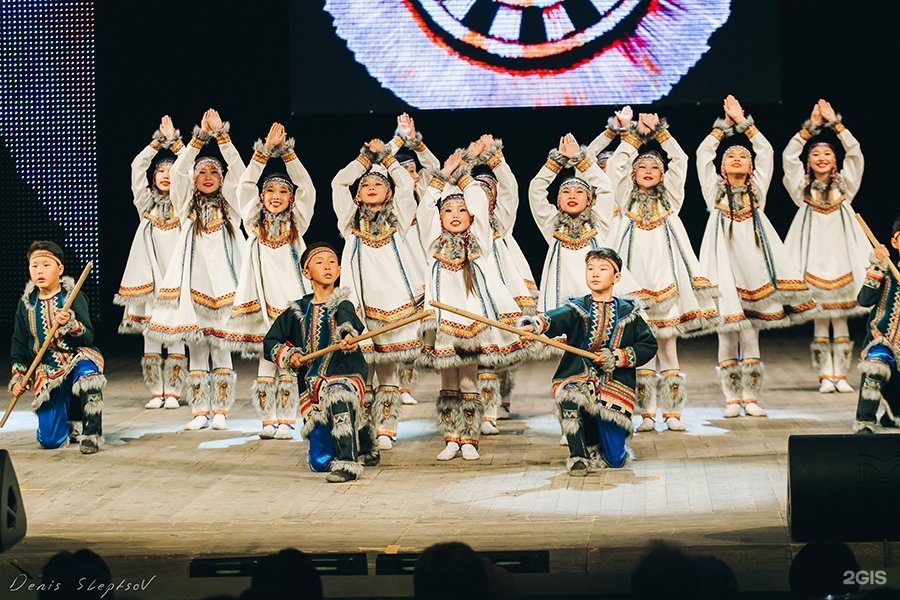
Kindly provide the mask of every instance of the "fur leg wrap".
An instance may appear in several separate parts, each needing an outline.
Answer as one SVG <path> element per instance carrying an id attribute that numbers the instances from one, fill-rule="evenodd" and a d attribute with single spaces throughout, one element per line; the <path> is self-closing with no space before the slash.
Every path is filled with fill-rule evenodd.
<path id="1" fill-rule="evenodd" d="M 401 392 L 405 391 L 409 392 L 414 384 L 418 381 L 419 375 L 418 371 L 413 365 L 403 364 L 402 363 L 397 365 Z"/>
<path id="2" fill-rule="evenodd" d="M 457 427 L 460 434 L 459 444 L 471 444 L 477 447 L 480 436 L 484 407 L 480 394 L 477 392 L 461 392 L 460 397 L 460 409 L 457 414 L 459 419 Z"/>
<path id="3" fill-rule="evenodd" d="M 740 363 L 736 359 L 732 359 L 721 362 L 717 369 L 722 390 L 725 397 L 726 404 L 740 404 L 743 393 L 743 383 L 741 367 Z"/>
<path id="4" fill-rule="evenodd" d="M 170 354 L 165 359 L 163 370 L 164 385 L 166 395 L 179 399 L 183 395 L 187 379 L 188 368 L 186 356 L 182 354 Z"/>
<path id="5" fill-rule="evenodd" d="M 560 420 L 562 430 L 567 440 L 570 455 L 567 464 L 567 470 L 571 471 L 573 465 L 579 462 L 583 462 L 585 466 L 590 467 L 590 454 L 586 444 L 584 429 L 582 420 L 586 415 L 584 409 L 571 399 L 562 399 L 557 404 L 557 413 Z"/>
<path id="6" fill-rule="evenodd" d="M 102 441 L 102 423 L 103 395 L 101 389 L 82 389 L 78 394 L 82 410 L 82 436 L 78 439 L 88 438 L 93 440 L 99 446 Z"/>
<path id="7" fill-rule="evenodd" d="M 192 412 L 192 416 L 209 415 L 211 410 L 210 405 L 210 390 L 209 373 L 204 370 L 193 370 L 189 372 L 189 391 L 188 399 Z"/>
<path id="8" fill-rule="evenodd" d="M 495 422 L 500 404 L 501 397 L 499 377 L 495 371 L 487 370 L 479 370 L 477 377 L 477 385 L 481 396 L 484 409 L 484 420 Z"/>
<path id="9" fill-rule="evenodd" d="M 741 377 L 743 389 L 743 394 L 742 398 L 745 402 L 758 400 L 758 396 L 763 384 L 764 367 L 762 362 L 758 359 L 745 359 L 741 361 Z"/>
<path id="10" fill-rule="evenodd" d="M 395 386 L 379 385 L 374 394 L 373 414 L 375 421 L 378 436 L 387 436 L 395 438 L 402 404 L 400 398 L 401 393 L 399 388 Z"/>
<path id="11" fill-rule="evenodd" d="M 259 377 L 254 380 L 251 386 L 252 401 L 263 426 L 277 424 L 276 412 L 277 400 L 275 377 Z"/>
<path id="12" fill-rule="evenodd" d="M 682 410 L 687 398 L 686 377 L 684 373 L 679 370 L 672 370 L 663 371 L 660 375 L 658 392 L 664 420 L 672 417 L 680 419 Z"/>
<path id="13" fill-rule="evenodd" d="M 141 362 L 142 375 L 144 383 L 150 392 L 152 397 L 159 398 L 164 395 L 163 364 L 163 357 L 159 354 L 152 354 L 148 353 L 143 355 Z"/>
<path id="14" fill-rule="evenodd" d="M 214 369 L 211 375 L 211 402 L 213 413 L 219 413 L 226 414 L 233 404 L 235 399 L 236 391 L 237 375 L 232 369 L 222 368 Z"/>
<path id="15" fill-rule="evenodd" d="M 373 415 L 374 391 L 371 386 L 367 386 L 363 395 L 360 417 L 360 429 L 366 424 L 373 424 Z"/>
<path id="16" fill-rule="evenodd" d="M 657 406 L 658 378 L 655 370 L 647 369 L 638 369 L 636 372 L 635 407 L 641 416 L 655 419 L 657 411 Z"/>
<path id="17" fill-rule="evenodd" d="M 457 427 L 457 420 L 456 415 L 459 410 L 461 396 L 459 390 L 440 390 L 436 404 L 438 430 L 442 433 L 446 442 L 459 442 L 459 431 Z"/>
<path id="18" fill-rule="evenodd" d="M 851 365 L 853 350 L 853 343 L 847 338 L 836 338 L 832 348 L 833 352 L 833 371 L 835 378 L 845 379 Z"/>
<path id="19" fill-rule="evenodd" d="M 297 379 L 294 375 L 283 375 L 278 376 L 277 387 L 277 401 L 275 410 L 275 414 L 278 424 L 286 424 L 294 426 L 296 422 L 299 405 L 299 393 Z"/>
<path id="20" fill-rule="evenodd" d="M 810 345 L 810 358 L 812 367 L 816 369 L 821 373 L 830 375 L 831 369 L 827 369 L 828 373 L 824 373 L 824 369 L 832 363 L 832 349 L 830 339 L 815 337 Z"/>
<path id="21" fill-rule="evenodd" d="M 304 438 L 308 438 L 309 434 L 316 425 L 323 425 L 330 428 L 333 437 L 351 436 L 355 426 L 353 418 L 342 418 L 337 431 L 335 431 L 335 424 L 332 418 L 332 407 L 337 405 L 344 406 L 351 406 L 359 400 L 358 392 L 345 382 L 322 385 L 311 410 L 304 415 L 304 422 L 301 432 Z"/>
<path id="22" fill-rule="evenodd" d="M 509 397 L 515 385 L 514 376 L 514 371 L 507 369 L 505 369 L 498 372 L 499 380 L 499 388 L 501 399 L 500 404 L 504 407 L 508 409 L 510 405 Z"/>

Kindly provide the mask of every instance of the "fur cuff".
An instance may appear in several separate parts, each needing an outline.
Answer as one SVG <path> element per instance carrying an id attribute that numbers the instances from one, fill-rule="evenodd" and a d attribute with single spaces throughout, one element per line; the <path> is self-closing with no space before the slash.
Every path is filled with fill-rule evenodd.
<path id="1" fill-rule="evenodd" d="M 618 134 L 630 132 L 635 129 L 635 121 L 631 120 L 627 125 L 623 126 L 619 126 L 616 121 L 615 114 L 608 119 L 607 124 L 607 128 L 614 132 Z"/>
<path id="2" fill-rule="evenodd" d="M 801 129 L 806 131 L 810 137 L 818 135 L 821 131 L 821 126 L 817 127 L 812 125 L 810 119 L 806 119 L 801 126 Z"/>
<path id="3" fill-rule="evenodd" d="M 168 148 L 181 139 L 180 131 L 176 129 L 172 137 L 167 139 L 159 130 L 154 131 L 152 135 L 152 140 L 158 143 L 161 148 Z"/>
<path id="4" fill-rule="evenodd" d="M 831 121 L 824 123 L 823 127 L 831 129 L 842 122 L 842 114 L 836 113 L 835 119 Z"/>
<path id="5" fill-rule="evenodd" d="M 230 129 L 230 124 L 228 121 L 224 121 L 221 128 L 211 131 L 210 134 L 213 137 L 218 137 L 225 134 L 229 133 Z"/>
<path id="6" fill-rule="evenodd" d="M 192 136 L 204 142 L 208 141 L 212 137 L 212 133 L 202 130 L 199 125 L 195 125 L 192 132 Z"/>
<path id="7" fill-rule="evenodd" d="M 403 141 L 405 147 L 414 151 L 423 144 L 423 138 L 421 132 L 417 131 L 415 136 L 410 138 L 406 135 L 404 135 L 406 131 L 402 131 L 398 129 L 396 133 Z"/>
<path id="8" fill-rule="evenodd" d="M 734 125 L 734 133 L 742 133 L 746 131 L 755 124 L 753 117 L 747 114 L 743 123 Z"/>
<path id="9" fill-rule="evenodd" d="M 253 148 L 254 153 L 258 153 L 271 158 L 274 154 L 275 149 L 270 150 L 266 148 L 265 144 L 263 140 L 258 138 L 254 143 Z"/>
<path id="10" fill-rule="evenodd" d="M 370 160 L 372 164 L 380 163 L 386 157 L 391 154 L 389 147 L 386 144 L 383 150 L 377 153 L 372 151 L 365 145 L 360 148 L 360 154 Z"/>
<path id="11" fill-rule="evenodd" d="M 647 134 L 646 135 L 639 133 L 636 127 L 632 133 L 638 137 L 644 144 L 646 144 L 654 140 L 659 135 L 668 130 L 668 124 L 665 118 L 659 120 L 657 127 Z"/>
<path id="12" fill-rule="evenodd" d="M 570 158 L 563 155 L 556 149 L 552 149 L 548 154 L 548 159 L 552 160 L 560 165 L 564 168 L 568 167 L 572 167 L 579 162 L 582 157 L 583 159 L 583 152 L 581 151 L 574 157 Z"/>
<path id="13" fill-rule="evenodd" d="M 717 118 L 713 125 L 713 129 L 721 131 L 725 137 L 729 137 L 735 134 L 733 124 L 732 126 L 728 125 L 726 120 L 723 118 Z"/>

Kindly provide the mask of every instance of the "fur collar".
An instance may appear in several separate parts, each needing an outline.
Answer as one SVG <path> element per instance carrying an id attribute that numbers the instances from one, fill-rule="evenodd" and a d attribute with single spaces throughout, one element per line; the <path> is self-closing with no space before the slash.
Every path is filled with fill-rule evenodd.
<path id="1" fill-rule="evenodd" d="M 463 233 L 451 233 L 447 231 L 441 231 L 440 246 L 442 250 L 441 255 L 450 260 L 457 261 L 466 258 L 467 256 L 480 255 L 480 249 L 476 241 L 470 238 L 467 240 Z"/>
<path id="2" fill-rule="evenodd" d="M 642 218 L 648 219 L 652 217 L 652 210 L 657 200 L 663 210 L 668 210 L 671 206 L 667 199 L 666 190 L 662 182 L 650 190 L 646 191 L 634 186 L 630 194 L 629 209 L 633 206 L 639 207 Z"/>
<path id="3" fill-rule="evenodd" d="M 334 289 L 333 293 L 329 298 L 322 306 L 327 310 L 331 311 L 337 308 L 340 303 L 349 298 L 351 291 L 347 288 L 339 287 Z M 292 301 L 289 306 L 290 309 L 299 321 L 303 321 L 306 313 L 306 308 L 312 303 L 313 295 L 311 292 L 299 300 Z"/>
<path id="4" fill-rule="evenodd" d="M 586 225 L 590 228 L 594 228 L 593 217 L 593 210 L 589 205 L 586 209 L 574 217 L 559 209 L 555 218 L 554 229 L 557 230 L 564 226 L 571 230 L 578 231 L 579 233 L 583 230 L 583 226 Z"/>
<path id="5" fill-rule="evenodd" d="M 370 223 L 370 229 L 374 232 L 380 232 L 396 226 L 398 222 L 393 209 L 393 200 L 389 200 L 380 210 L 375 211 L 367 206 L 360 204 L 357 211 L 358 219 L 360 223 L 364 221 Z"/>
<path id="6" fill-rule="evenodd" d="M 23 292 L 22 299 L 26 306 L 31 310 L 33 310 L 33 302 L 31 298 L 32 295 L 37 289 L 34 283 L 29 280 L 26 284 Z M 61 289 L 67 292 L 69 292 L 74 289 L 75 281 L 71 276 L 65 276 L 65 275 L 60 278 Z"/>
<path id="7" fill-rule="evenodd" d="M 612 302 L 616 304 L 618 311 L 618 318 L 617 325 L 626 325 L 634 321 L 638 315 L 645 307 L 644 302 L 636 297 L 625 297 L 613 296 Z M 569 305 L 574 308 L 583 319 L 587 319 L 589 316 L 590 305 L 593 302 L 590 295 L 580 297 L 569 300 Z"/>

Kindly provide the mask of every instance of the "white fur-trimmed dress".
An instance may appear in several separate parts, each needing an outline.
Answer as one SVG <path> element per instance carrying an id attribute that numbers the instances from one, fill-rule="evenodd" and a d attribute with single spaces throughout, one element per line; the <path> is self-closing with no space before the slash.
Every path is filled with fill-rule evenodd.
<path id="1" fill-rule="evenodd" d="M 237 193 L 244 230 L 249 234 L 245 249 L 233 307 L 227 329 L 234 338 L 234 348 L 247 357 L 258 356 L 262 351 L 262 343 L 273 322 L 295 300 L 303 297 L 312 291 L 310 282 L 301 275 L 300 258 L 306 246 L 302 236 L 306 233 L 313 215 L 316 195 L 311 177 L 293 150 L 293 139 L 283 146 L 269 151 L 258 141 L 252 159 L 240 178 Z M 288 175 L 297 188 L 290 208 L 279 215 L 273 215 L 263 206 L 257 184 L 269 159 L 281 156 Z M 291 241 L 291 221 L 299 236 L 295 243 Z M 268 228 L 263 229 L 263 220 L 268 220 Z"/>
<path id="2" fill-rule="evenodd" d="M 207 140 L 195 134 L 190 143 L 179 155 L 171 170 L 171 196 L 173 204 L 183 224 L 170 266 L 157 295 L 157 303 L 145 334 L 164 343 L 179 341 L 195 342 L 203 340 L 214 346 L 229 349 L 234 337 L 226 330 L 234 300 L 244 239 L 240 229 L 237 183 L 245 167 L 227 132 L 227 127 L 215 136 L 227 165 L 227 171 L 220 190 L 227 207 L 227 215 L 213 203 L 205 202 L 198 213 L 191 207 L 194 190 L 193 170 L 195 159 Z M 194 235 L 194 221 L 201 222 L 202 233 Z M 226 218 L 235 233 L 233 237 L 226 231 Z"/>
<path id="3" fill-rule="evenodd" d="M 491 260 L 492 232 L 489 221 L 487 196 L 477 181 L 467 173 L 458 179 L 458 188 L 435 175 L 419 205 L 417 218 L 423 245 L 429 253 L 429 272 L 426 288 L 426 305 L 435 300 L 481 316 L 512 325 L 524 314 L 493 268 L 486 267 L 485 262 Z M 495 368 L 510 367 L 529 357 L 531 350 L 518 336 L 446 310 L 435 309 L 437 317 L 423 322 L 426 342 L 421 360 L 424 365 L 439 370 L 470 364 Z M 452 234 L 442 229 L 438 207 L 441 197 L 461 190 L 473 222 L 467 234 Z M 464 279 L 462 260 L 468 255 L 475 282 L 475 292 L 468 293 Z"/>
<path id="4" fill-rule="evenodd" d="M 720 290 L 719 311 L 723 320 L 718 331 L 734 331 L 748 327 L 763 329 L 788 326 L 806 321 L 818 315 L 818 309 L 793 257 L 788 253 L 781 239 L 764 213 L 766 194 L 773 174 L 774 153 L 771 145 L 748 118 L 741 127 L 729 128 L 719 119 L 696 152 L 698 173 L 704 199 L 710 213 L 701 243 L 700 258 L 701 269 Z M 720 141 L 735 132 L 744 133 L 752 144 L 755 158 L 749 186 L 730 188 L 730 198 L 724 180 L 714 164 Z"/>
<path id="5" fill-rule="evenodd" d="M 168 194 L 161 194 L 155 189 L 148 186 L 147 171 L 158 152 L 167 147 L 176 155 L 185 148 L 180 139 L 165 140 L 157 136 L 142 150 L 131 163 L 131 184 L 134 204 L 140 218 L 140 223 L 133 239 L 119 289 L 113 300 L 115 304 L 126 307 L 119 328 L 120 333 L 142 333 L 151 317 L 156 295 L 165 275 L 169 263 L 180 236 L 180 221 Z"/>
<path id="6" fill-rule="evenodd" d="M 341 259 L 341 286 L 351 289 L 351 300 L 358 308 L 368 329 L 373 330 L 411 316 L 421 310 L 420 301 L 424 292 L 424 283 L 421 272 L 421 258 L 417 258 L 407 236 L 416 208 L 412 178 L 388 150 L 377 157 L 364 149 L 358 157 L 337 173 L 332 182 L 333 204 L 340 232 L 345 241 Z M 366 341 L 360 347 L 369 363 L 412 362 L 418 357 L 422 344 L 418 336 L 418 323 L 411 323 Z M 384 208 L 376 212 L 355 202 L 350 187 L 372 167 L 373 163 L 383 165 L 395 185 L 393 195 Z"/>
<path id="7" fill-rule="evenodd" d="M 867 314 L 869 309 L 858 305 L 857 296 L 865 279 L 871 247 L 857 219 L 851 204 L 860 187 L 864 164 L 859 142 L 842 123 L 838 122 L 831 125 L 845 151 L 842 168 L 835 178 L 835 186 L 823 185 L 813 180 L 809 194 L 805 193 L 809 180 L 800 156 L 807 141 L 813 134 L 806 126 L 793 136 L 783 152 L 783 182 L 791 198 L 799 209 L 792 222 L 785 239 L 785 245 L 791 256 L 798 260 L 800 268 L 825 317 L 843 317 Z"/>
<path id="8" fill-rule="evenodd" d="M 624 264 L 642 287 L 633 294 L 644 302 L 644 319 L 657 337 L 680 337 L 714 332 L 721 319 L 715 301 L 718 291 L 704 274 L 678 214 L 683 204 L 685 183 L 688 165 L 687 155 L 662 123 L 653 135 L 669 158 L 662 185 L 663 195 L 643 192 L 636 187 L 632 178 L 633 164 L 644 141 L 633 133 L 626 134 L 608 163 L 607 170 L 616 187 L 616 197 L 621 216 L 617 221 L 618 229 L 613 237 L 613 246 L 622 258 Z"/>

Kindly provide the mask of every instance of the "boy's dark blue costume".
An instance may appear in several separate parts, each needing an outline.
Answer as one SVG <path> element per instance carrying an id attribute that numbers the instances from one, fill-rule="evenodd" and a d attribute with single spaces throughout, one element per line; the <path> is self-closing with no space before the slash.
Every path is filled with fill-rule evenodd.
<path id="1" fill-rule="evenodd" d="M 93 453 L 99 449 L 102 439 L 102 391 L 107 381 L 102 373 L 104 361 L 98 349 L 93 346 L 94 331 L 90 320 L 87 299 L 79 292 L 71 306 L 73 317 L 67 324 L 57 330 L 56 337 L 44 354 L 31 379 L 35 399 L 32 404 L 38 417 L 37 440 L 41 448 L 58 448 L 70 440 L 79 439 L 83 453 Z M 39 299 L 39 291 L 32 281 L 28 283 L 17 307 L 11 344 L 12 375 L 9 387 L 23 382 L 27 370 L 53 327 L 54 318 L 61 310 L 74 287 L 74 281 L 70 276 L 60 279 L 61 290 L 51 298 Z"/>
<path id="2" fill-rule="evenodd" d="M 521 322 L 531 324 L 535 332 L 551 338 L 565 335 L 568 344 L 604 356 L 602 365 L 568 352 L 564 354 L 553 378 L 553 389 L 562 429 L 567 438 L 570 455 L 567 464 L 570 473 L 579 462 L 586 469 L 596 466 L 622 467 L 628 458 L 625 442 L 632 432 L 632 416 L 635 402 L 636 366 L 646 363 L 657 353 L 657 342 L 649 327 L 639 315 L 635 301 L 614 297 L 609 301 L 595 301 L 588 295 L 573 300 L 561 307 L 533 317 L 525 317 Z"/>

